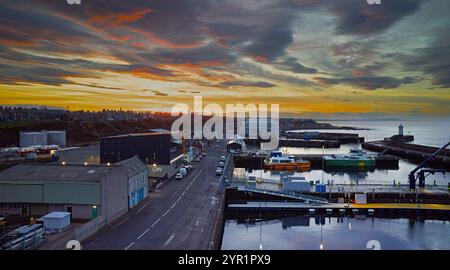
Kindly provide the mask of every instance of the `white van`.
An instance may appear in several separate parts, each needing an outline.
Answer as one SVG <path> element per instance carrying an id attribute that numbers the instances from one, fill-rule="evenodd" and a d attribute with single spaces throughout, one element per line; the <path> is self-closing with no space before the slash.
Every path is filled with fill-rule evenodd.
<path id="1" fill-rule="evenodd" d="M 183 177 L 188 173 L 186 168 L 183 167 L 179 169 L 179 172 Z"/>

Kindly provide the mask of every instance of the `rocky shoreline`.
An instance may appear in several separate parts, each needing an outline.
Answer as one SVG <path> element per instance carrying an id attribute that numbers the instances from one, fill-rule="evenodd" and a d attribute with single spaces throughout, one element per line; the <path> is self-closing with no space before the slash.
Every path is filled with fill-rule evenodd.
<path id="1" fill-rule="evenodd" d="M 280 133 L 287 131 L 296 130 L 368 130 L 370 129 L 345 126 L 335 126 L 331 124 L 327 123 L 320 123 L 312 119 L 306 119 L 286 118 L 281 118 L 279 123 L 280 127 Z"/>

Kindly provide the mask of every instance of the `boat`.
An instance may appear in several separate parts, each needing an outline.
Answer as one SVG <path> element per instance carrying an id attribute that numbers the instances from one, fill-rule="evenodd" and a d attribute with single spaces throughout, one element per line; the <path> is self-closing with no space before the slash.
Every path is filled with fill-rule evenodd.
<path id="1" fill-rule="evenodd" d="M 270 158 L 265 160 L 264 165 L 264 169 L 269 170 L 287 170 L 306 171 L 310 170 L 311 166 L 309 161 L 304 160 L 300 159 L 298 160 L 293 156 L 284 155 L 283 153 L 279 152 L 272 152 Z"/>
<path id="2" fill-rule="evenodd" d="M 375 158 L 369 155 L 365 152 L 361 150 L 357 149 L 353 149 L 347 154 L 339 154 L 327 156 L 323 156 L 324 165 L 328 167 L 375 167 Z"/>

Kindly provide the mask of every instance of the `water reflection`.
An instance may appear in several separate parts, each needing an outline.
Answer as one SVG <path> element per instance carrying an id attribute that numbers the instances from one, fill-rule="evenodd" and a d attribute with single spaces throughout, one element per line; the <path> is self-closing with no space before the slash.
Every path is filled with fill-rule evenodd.
<path id="1" fill-rule="evenodd" d="M 419 218 L 387 218 L 369 217 L 364 215 L 348 216 L 310 216 L 306 215 L 294 216 L 286 216 L 271 218 L 260 216 L 253 217 L 232 217 L 226 220 L 222 245 L 222 249 L 239 249 L 251 250 L 263 248 L 267 250 L 277 249 L 300 250 L 316 250 L 320 249 L 339 250 L 363 250 L 377 243 L 381 244 L 381 249 L 398 250 L 436 249 L 450 250 L 450 228 L 448 220 L 438 220 Z"/>

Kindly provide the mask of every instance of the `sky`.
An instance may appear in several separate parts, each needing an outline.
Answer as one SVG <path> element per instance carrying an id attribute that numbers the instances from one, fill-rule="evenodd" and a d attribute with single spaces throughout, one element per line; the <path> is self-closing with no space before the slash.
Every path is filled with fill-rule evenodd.
<path id="1" fill-rule="evenodd" d="M 127 109 L 139 111 L 169 111 L 175 103 L 192 104 L 194 96 L 202 96 L 204 103 L 280 104 L 281 113 L 293 115 L 322 115 L 345 114 L 376 115 L 450 115 L 450 0 L 382 0 L 381 5 L 369 5 L 366 0 L 136 0 L 81 0 L 81 5 L 70 5 L 64 0 L 0 0 L 0 105 L 35 104 L 76 110 Z"/>

